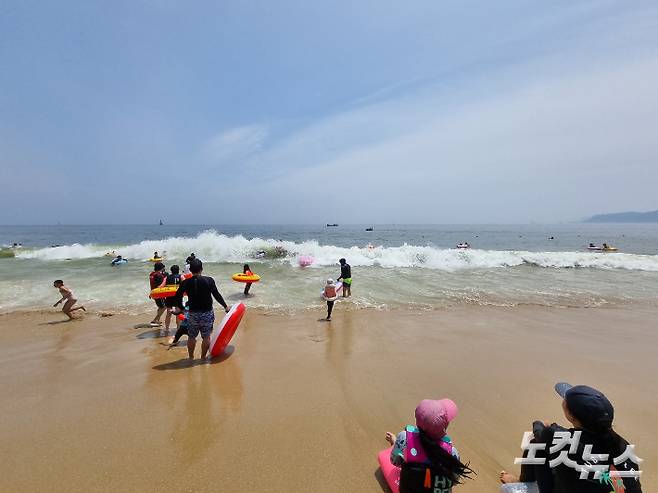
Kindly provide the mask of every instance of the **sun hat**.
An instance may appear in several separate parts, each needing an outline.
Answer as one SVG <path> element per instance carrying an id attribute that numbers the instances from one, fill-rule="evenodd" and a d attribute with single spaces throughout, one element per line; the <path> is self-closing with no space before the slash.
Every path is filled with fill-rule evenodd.
<path id="1" fill-rule="evenodd" d="M 334 280 L 330 278 L 331 279 L 327 279 L 326 284 L 328 285 L 332 285 L 334 284 Z"/>
<path id="2" fill-rule="evenodd" d="M 458 415 L 458 409 L 456 404 L 450 399 L 445 398 L 438 400 L 433 400 L 425 399 L 420 402 L 415 411 L 416 425 L 435 440 L 439 440 L 445 436 L 448 425 Z"/>
<path id="3" fill-rule="evenodd" d="M 596 432 L 600 432 L 609 429 L 612 425 L 614 417 L 614 407 L 605 395 L 596 389 L 585 385 L 572 386 L 571 384 L 564 382 L 560 382 L 555 385 L 556 392 L 565 400 L 567 408 L 574 417 L 582 424 L 584 428 Z"/>

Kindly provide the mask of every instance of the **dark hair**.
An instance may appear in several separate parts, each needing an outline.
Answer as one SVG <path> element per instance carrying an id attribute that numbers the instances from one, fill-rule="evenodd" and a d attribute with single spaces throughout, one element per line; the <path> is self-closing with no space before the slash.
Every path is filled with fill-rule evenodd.
<path id="1" fill-rule="evenodd" d="M 56 280 L 52 283 L 55 284 L 63 284 L 65 283 L 61 280 Z"/>
<path id="2" fill-rule="evenodd" d="M 243 269 L 243 273 L 245 273 L 250 270 L 250 268 L 248 264 L 244 264 Z"/>
<path id="3" fill-rule="evenodd" d="M 339 261 L 339 263 L 344 264 L 342 263 L 346 263 L 346 259 L 345 258 L 341 258 Z"/>
<path id="4" fill-rule="evenodd" d="M 203 268 L 203 265 L 201 260 L 195 258 L 189 262 L 190 270 L 193 274 L 197 274 L 201 272 Z"/>
<path id="5" fill-rule="evenodd" d="M 165 267 L 165 265 L 164 264 L 160 262 L 156 262 L 154 265 L 154 269 L 152 269 L 156 272 L 164 269 Z"/>
<path id="6" fill-rule="evenodd" d="M 174 274 L 178 274 L 180 270 L 179 266 L 177 265 L 172 265 L 170 269 L 171 273 Z"/>
<path id="7" fill-rule="evenodd" d="M 419 436 L 421 444 L 431 463 L 434 470 L 443 476 L 447 477 L 455 484 L 461 484 L 463 479 L 472 479 L 471 475 L 476 473 L 469 467 L 469 464 L 464 464 L 458 459 L 446 451 L 433 439 L 419 427 Z"/>

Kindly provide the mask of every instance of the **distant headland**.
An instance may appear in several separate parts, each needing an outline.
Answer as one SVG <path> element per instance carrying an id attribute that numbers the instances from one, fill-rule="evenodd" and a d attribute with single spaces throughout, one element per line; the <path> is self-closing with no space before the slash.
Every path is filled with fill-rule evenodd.
<path id="1" fill-rule="evenodd" d="M 658 223 L 658 210 L 647 212 L 626 212 L 595 215 L 589 218 L 584 220 L 584 222 L 591 223 Z"/>

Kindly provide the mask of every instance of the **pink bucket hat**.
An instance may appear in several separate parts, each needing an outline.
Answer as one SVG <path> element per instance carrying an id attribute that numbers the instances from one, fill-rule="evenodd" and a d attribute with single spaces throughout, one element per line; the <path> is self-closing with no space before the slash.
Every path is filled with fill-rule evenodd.
<path id="1" fill-rule="evenodd" d="M 426 399 L 420 402 L 415 411 L 416 425 L 424 431 L 435 440 L 439 440 L 445 436 L 448 425 L 458 415 L 458 409 L 456 404 L 451 399 L 432 400 Z"/>

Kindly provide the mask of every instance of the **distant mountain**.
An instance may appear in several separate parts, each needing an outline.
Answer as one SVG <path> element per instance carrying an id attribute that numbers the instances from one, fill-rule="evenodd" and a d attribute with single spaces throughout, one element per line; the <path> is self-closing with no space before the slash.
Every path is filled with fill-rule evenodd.
<path id="1" fill-rule="evenodd" d="M 658 222 L 658 210 L 654 211 L 646 212 L 627 212 L 595 215 L 585 220 L 584 222 L 593 223 L 649 223 Z"/>

